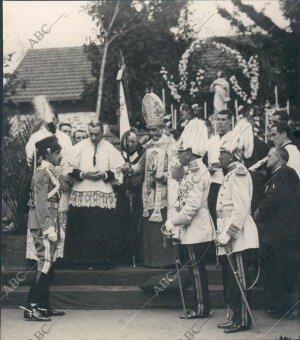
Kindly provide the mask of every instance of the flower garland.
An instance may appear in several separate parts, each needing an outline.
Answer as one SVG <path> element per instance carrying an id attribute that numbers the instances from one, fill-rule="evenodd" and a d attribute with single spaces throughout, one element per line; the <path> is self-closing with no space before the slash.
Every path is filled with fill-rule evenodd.
<path id="1" fill-rule="evenodd" d="M 178 102 L 180 102 L 181 96 L 178 92 L 178 89 L 179 85 L 176 85 L 174 82 L 174 81 L 169 80 L 168 75 L 168 71 L 164 68 L 166 67 L 162 67 L 160 73 L 161 73 L 164 80 L 166 81 L 167 85 L 171 92 L 172 97 Z M 173 79 L 173 78 L 172 74 L 170 78 Z"/>
<path id="2" fill-rule="evenodd" d="M 242 71 L 246 78 L 248 78 L 250 83 L 250 95 L 245 92 L 238 83 L 238 82 L 235 76 L 231 76 L 229 80 L 235 93 L 246 103 L 251 104 L 256 100 L 259 88 L 259 72 L 258 55 L 251 56 L 247 62 L 237 50 L 235 50 L 224 44 L 215 42 L 212 42 L 216 47 L 232 55 L 237 59 L 239 66 L 242 66 Z"/>
<path id="3" fill-rule="evenodd" d="M 169 80 L 168 73 L 165 67 L 161 67 L 161 73 L 163 78 L 166 82 L 171 92 L 172 97 L 179 102 L 181 98 L 179 91 L 187 91 L 188 83 L 188 78 L 189 74 L 187 70 L 188 63 L 190 55 L 193 53 L 197 45 L 199 45 L 199 40 L 194 40 L 189 47 L 184 53 L 179 61 L 178 68 L 180 79 L 178 84 L 175 84 L 172 80 L 174 75 L 171 75 Z M 189 85 L 189 94 L 193 97 L 195 97 L 196 93 L 200 93 L 202 81 L 204 78 L 205 71 L 201 68 L 197 71 L 195 80 L 192 80 Z M 201 44 L 204 42 L 200 42 Z"/>
<path id="4" fill-rule="evenodd" d="M 229 80 L 232 86 L 233 91 L 247 104 L 252 104 L 257 98 L 259 87 L 259 70 L 258 55 L 251 56 L 247 62 L 238 51 L 224 44 L 213 41 L 209 42 L 219 49 L 232 55 L 235 57 L 245 76 L 249 80 L 250 90 L 250 94 L 246 93 L 239 84 L 235 75 L 231 76 Z M 168 72 L 165 67 L 161 67 L 161 73 L 169 88 L 174 99 L 179 102 L 181 98 L 179 91 L 187 91 L 189 74 L 187 68 L 190 56 L 195 50 L 208 43 L 206 39 L 204 40 L 194 40 L 184 53 L 181 58 L 178 65 L 178 70 L 180 79 L 178 85 L 172 80 L 174 76 L 168 77 Z M 190 80 L 189 93 L 193 98 L 199 92 L 201 91 L 201 87 L 205 72 L 203 69 L 198 69 L 195 80 Z"/>

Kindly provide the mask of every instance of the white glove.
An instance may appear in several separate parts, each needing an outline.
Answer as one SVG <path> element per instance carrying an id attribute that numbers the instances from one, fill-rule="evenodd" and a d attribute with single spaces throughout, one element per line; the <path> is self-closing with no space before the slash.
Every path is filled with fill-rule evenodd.
<path id="1" fill-rule="evenodd" d="M 169 220 L 168 219 L 165 223 L 165 225 L 166 231 L 171 232 L 173 231 L 175 227 L 173 223 Z"/>
<path id="2" fill-rule="evenodd" d="M 60 236 L 62 240 L 65 240 L 65 230 L 64 232 L 61 228 L 60 232 Z"/>
<path id="3" fill-rule="evenodd" d="M 220 246 L 224 246 L 227 245 L 228 241 L 229 242 L 231 238 L 227 233 L 223 233 L 217 236 L 217 242 L 218 242 Z"/>
<path id="4" fill-rule="evenodd" d="M 43 235 L 48 237 L 49 241 L 54 242 L 58 241 L 57 240 L 57 233 L 55 232 L 55 228 L 52 226 L 47 229 L 48 230 L 43 231 Z"/>

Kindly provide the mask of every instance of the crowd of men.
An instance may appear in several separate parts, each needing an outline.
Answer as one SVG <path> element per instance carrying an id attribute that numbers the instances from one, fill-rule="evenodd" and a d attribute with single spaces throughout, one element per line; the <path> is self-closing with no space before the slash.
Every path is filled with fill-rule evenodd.
<path id="1" fill-rule="evenodd" d="M 253 121 L 250 116 L 242 118 L 233 128 L 232 113 L 228 110 L 219 111 L 214 122 L 193 115 L 188 106 L 183 105 L 177 132 L 168 129 L 161 120 L 153 120 L 153 114 L 145 117 L 147 124 L 147 136 L 140 137 L 140 133 L 132 128 L 122 136 L 120 151 L 103 138 L 103 124 L 98 121 L 90 122 L 86 131 L 76 131 L 73 136 L 73 147 L 70 140 L 72 127 L 64 122 L 58 125 L 55 117 L 45 121 L 40 130 L 30 137 L 26 150 L 28 160 L 35 168 L 32 184 L 32 196 L 28 227 L 27 257 L 38 261 L 38 269 L 30 291 L 24 314 L 26 319 L 45 321 L 60 313 L 51 308 L 49 300 L 49 278 L 52 265 L 57 257 L 63 257 L 70 266 L 80 264 L 93 269 L 110 269 L 112 262 L 113 241 L 118 229 L 114 227 L 127 218 L 128 234 L 133 235 L 133 253 L 144 266 L 164 268 L 174 264 L 173 244 L 179 244 L 179 251 L 184 267 L 189 268 L 193 279 L 194 297 L 194 308 L 180 317 L 189 319 L 210 317 L 211 313 L 207 274 L 205 267 L 209 250 L 215 247 L 222 270 L 225 302 L 229 311 L 227 320 L 217 326 L 227 333 L 233 333 L 249 329 L 254 318 L 247 304 L 248 294 L 256 282 L 250 282 L 249 267 L 253 264 L 260 268 L 266 299 L 266 310 L 272 315 L 279 317 L 291 314 L 298 271 L 297 260 L 299 256 L 300 166 L 300 154 L 290 130 L 286 115 L 279 111 L 273 114 L 269 137 L 270 146 L 253 134 Z M 118 205 L 123 198 L 126 202 L 120 219 Z"/>

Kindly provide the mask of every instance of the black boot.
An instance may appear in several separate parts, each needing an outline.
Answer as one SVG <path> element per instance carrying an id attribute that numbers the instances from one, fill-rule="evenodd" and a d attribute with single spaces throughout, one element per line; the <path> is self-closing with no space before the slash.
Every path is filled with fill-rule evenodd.
<path id="1" fill-rule="evenodd" d="M 233 326 L 233 321 L 231 320 L 227 320 L 227 321 L 217 324 L 217 327 L 221 329 L 224 329 L 229 328 Z"/>
<path id="2" fill-rule="evenodd" d="M 55 316 L 61 316 L 65 315 L 65 312 L 61 311 L 58 311 L 50 307 L 46 309 L 44 308 L 39 308 L 40 311 L 42 315 L 46 317 Z"/>
<path id="3" fill-rule="evenodd" d="M 24 309 L 24 319 L 27 321 L 40 321 L 47 322 L 45 321 L 50 321 L 52 320 L 48 317 L 43 316 L 40 310 L 39 309 L 37 304 L 32 303 L 28 305 L 27 304 L 27 308 L 23 307 L 20 308 Z"/>
<path id="4" fill-rule="evenodd" d="M 61 316 L 65 315 L 65 312 L 57 311 L 55 309 L 51 308 L 49 294 L 51 277 L 54 278 L 53 271 L 51 272 L 53 273 L 49 272 L 44 278 L 44 283 L 42 292 L 41 292 L 39 309 L 41 313 L 44 317 L 57 316 Z"/>

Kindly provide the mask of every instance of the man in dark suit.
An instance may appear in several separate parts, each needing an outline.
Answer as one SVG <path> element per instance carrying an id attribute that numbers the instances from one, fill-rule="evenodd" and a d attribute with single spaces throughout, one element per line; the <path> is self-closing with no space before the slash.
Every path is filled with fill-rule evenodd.
<path id="1" fill-rule="evenodd" d="M 255 214 L 255 218 L 258 223 L 263 253 L 271 254 L 263 264 L 264 284 L 267 310 L 271 313 L 278 314 L 281 316 L 285 315 L 293 305 L 290 294 L 297 277 L 297 270 L 296 253 L 299 246 L 299 223 L 298 218 L 300 189 L 299 184 L 299 179 L 295 170 L 287 166 L 288 158 L 288 153 L 285 148 L 272 148 L 269 152 L 267 166 L 271 171 L 271 176 L 265 185 L 264 196 Z"/>
<path id="2" fill-rule="evenodd" d="M 259 203 L 263 196 L 263 186 L 265 182 L 267 171 L 266 173 L 266 168 L 263 163 L 261 166 L 254 171 L 250 171 L 253 183 L 253 195 L 251 205 L 251 209 L 253 213 L 257 208 Z M 251 166 L 255 165 L 258 162 L 263 159 L 267 156 L 269 150 L 269 146 L 263 141 L 256 136 L 254 136 L 254 144 L 253 153 L 251 157 L 247 159 L 244 159 L 244 163 L 246 167 L 250 170 Z"/>

